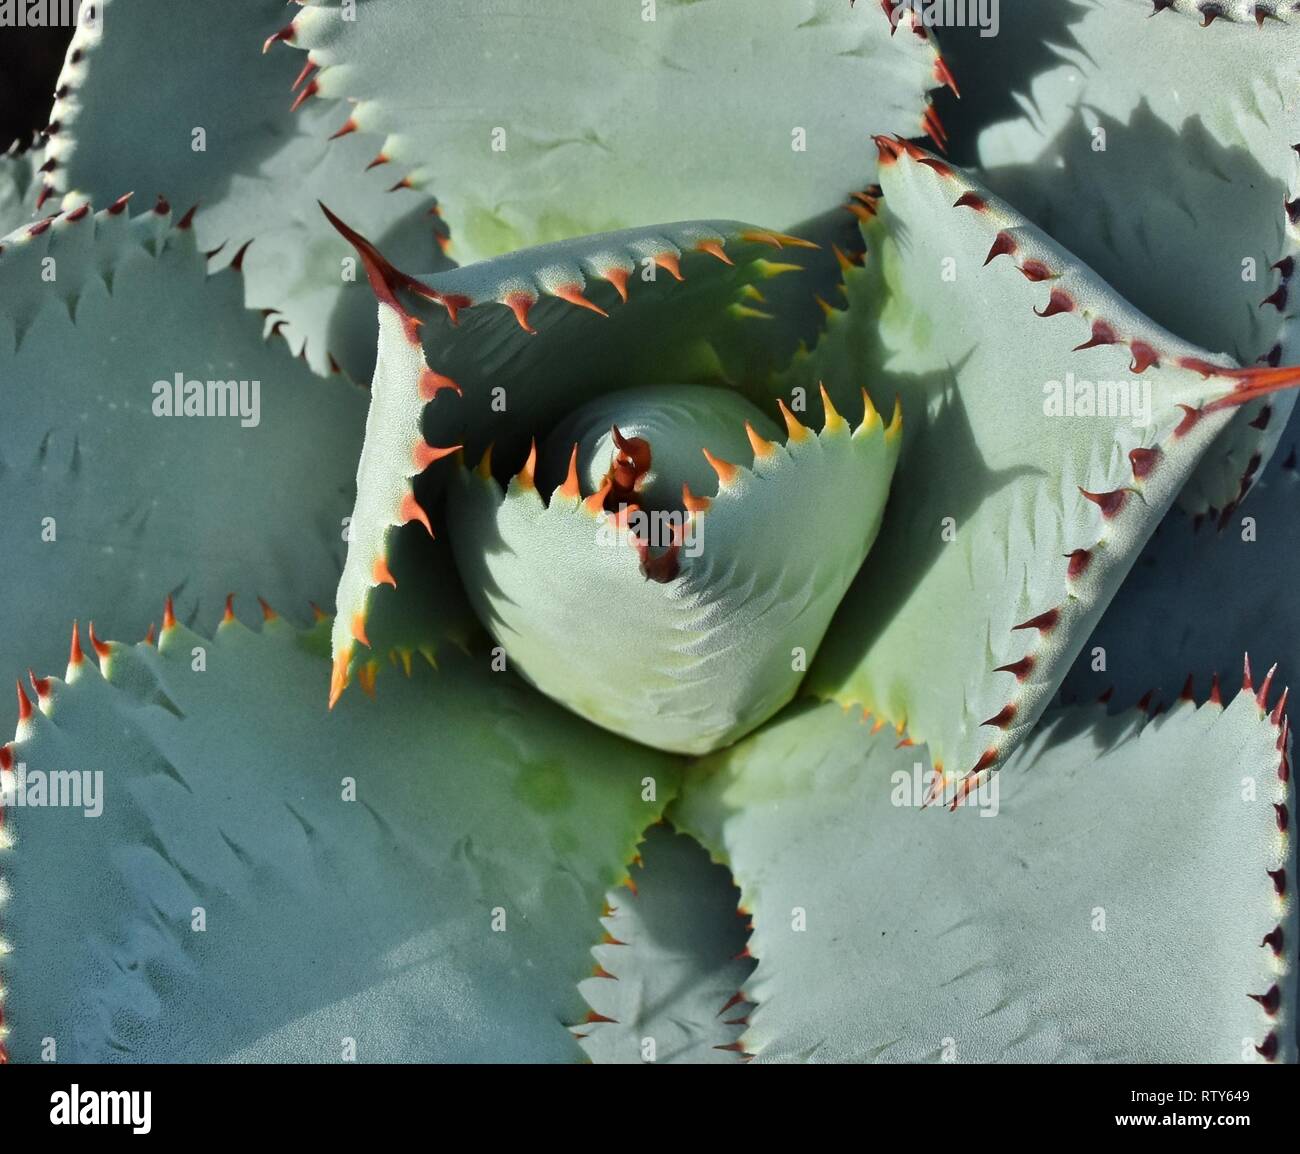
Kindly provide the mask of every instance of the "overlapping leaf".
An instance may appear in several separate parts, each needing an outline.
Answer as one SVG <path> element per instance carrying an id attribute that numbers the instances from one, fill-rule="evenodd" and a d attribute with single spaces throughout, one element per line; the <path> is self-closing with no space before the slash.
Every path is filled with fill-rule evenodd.
<path id="1" fill-rule="evenodd" d="M 1253 693 L 1241 692 L 1228 707 L 1186 704 L 1148 724 L 1140 713 L 1108 718 L 1100 707 L 1054 713 L 991 784 L 953 811 L 920 809 L 933 769 L 924 749 L 899 747 L 892 731 L 874 733 L 833 705 L 809 706 L 709 760 L 707 776 L 693 771 L 670 816 L 730 864 L 755 924 L 749 947 L 759 966 L 743 993 L 757 1004 L 742 1042 L 762 1061 L 1043 1061 L 1237 1062 L 1295 1059 L 1296 970 L 1285 954 L 1296 934 L 1294 792 L 1286 779 L 1286 732 Z"/>
<path id="2" fill-rule="evenodd" d="M 362 133 L 329 140 L 347 122 L 340 110 L 310 107 L 294 111 L 294 70 L 285 58 L 264 59 L 262 43 L 286 18 L 283 0 L 235 0 L 177 4 L 164 0 L 95 0 L 99 21 L 82 21 L 72 39 L 51 117 L 38 203 L 71 209 L 88 199 L 101 204 L 131 189 L 148 199 L 165 196 L 179 213 L 200 205 L 194 224 L 200 247 L 223 265 L 240 256 L 248 306 L 272 313 L 268 326 L 283 334 L 295 354 L 303 351 L 317 373 L 329 372 L 332 357 L 358 380 L 367 381 L 374 363 L 373 306 L 347 245 L 319 214 L 315 200 L 321 197 L 385 245 L 395 258 L 427 271 L 447 264 L 435 240 L 446 229 L 430 214 L 434 201 L 404 186 L 388 191 L 401 176 L 387 169 L 365 169 L 379 143 Z"/>
<path id="3" fill-rule="evenodd" d="M 348 98 L 353 122 L 366 131 L 387 134 L 380 157 L 411 167 L 411 180 L 433 186 L 452 226 L 454 251 L 465 262 L 570 237 L 667 220 L 725 216 L 770 221 L 787 228 L 837 203 L 872 180 L 872 166 L 858 146 L 868 131 L 922 132 L 927 123 L 928 92 L 949 77 L 931 38 L 908 12 L 896 30 L 873 3 L 854 8 L 838 0 L 756 5 L 740 0 L 552 0 L 544 5 L 525 0 L 368 0 L 356 5 L 331 2 L 306 5 L 279 34 L 319 67 L 308 88 L 318 98 Z"/>
<path id="4" fill-rule="evenodd" d="M 657 819 L 675 784 L 671 760 L 588 728 L 482 660 L 449 657 L 439 675 L 420 664 L 410 679 L 395 677 L 378 705 L 356 695 L 325 716 L 318 691 L 325 635 L 301 635 L 278 619 L 256 634 L 231 619 L 210 640 L 171 625 L 153 646 L 112 646 L 97 670 L 90 655 L 69 667 L 67 680 L 36 681 L 40 699 L 3 753 L 8 850 L 1 855 L 6 953 L 1 964 L 9 1051 L 18 1060 L 38 1060 L 52 1038 L 60 1061 L 195 1061 L 570 1060 L 582 1056 L 568 1029 L 587 1012 L 576 986 L 589 968 L 603 894 L 623 877 L 643 828 Z M 33 804 L 35 784 L 51 773 L 73 774 L 95 791 L 100 814 Z"/>

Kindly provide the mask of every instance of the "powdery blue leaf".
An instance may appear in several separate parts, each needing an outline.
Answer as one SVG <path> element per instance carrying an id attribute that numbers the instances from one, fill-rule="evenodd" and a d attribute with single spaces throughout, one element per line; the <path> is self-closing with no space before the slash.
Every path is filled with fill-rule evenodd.
<path id="1" fill-rule="evenodd" d="M 39 1060 L 44 1038 L 55 1039 L 59 1061 L 538 1061 L 582 1058 L 569 1029 L 587 1012 L 576 986 L 590 967 L 603 894 L 623 876 L 643 829 L 657 819 L 676 782 L 672 760 L 594 731 L 483 661 L 448 657 L 440 674 L 420 663 L 410 678 L 394 677 L 378 705 L 357 694 L 327 715 L 318 695 L 325 641 L 273 620 L 258 634 L 231 619 L 209 640 L 171 623 L 154 647 L 110 645 L 96 668 L 89 654 L 70 665 L 66 680 L 38 680 L 0 765 L 8 803 L 0 867 L 5 889 L 3 962 L 6 1044 L 15 1060 Z M 52 773 L 86 775 L 100 814 L 31 804 L 37 783 Z"/>
<path id="2" fill-rule="evenodd" d="M 1052 714 L 991 783 L 955 809 L 920 808 L 933 774 L 928 755 L 828 704 L 794 712 L 691 772 L 670 816 L 729 864 L 754 919 L 749 948 L 759 963 L 743 994 L 756 1004 L 741 1042 L 759 1061 L 1120 1062 L 1247 1062 L 1295 1058 L 1296 969 L 1283 953 L 1296 934 L 1294 805 L 1279 714 L 1244 691 L 1227 707 L 1186 703 L 1148 724 L 1141 713 L 1108 718 L 1099 706 Z"/>

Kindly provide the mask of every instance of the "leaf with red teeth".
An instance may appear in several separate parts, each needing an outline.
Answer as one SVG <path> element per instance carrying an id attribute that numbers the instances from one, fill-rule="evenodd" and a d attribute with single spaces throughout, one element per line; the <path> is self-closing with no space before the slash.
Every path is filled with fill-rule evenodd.
<path id="1" fill-rule="evenodd" d="M 60 666 L 66 654 L 66 622 L 73 613 L 127 637 L 140 638 L 158 617 L 162 594 L 172 591 L 178 620 L 217 623 L 226 593 L 264 594 L 293 618 L 305 618 L 309 599 L 328 602 L 344 555 L 343 520 L 348 513 L 365 412 L 365 395 L 340 378 L 319 380 L 280 346 L 262 342 L 257 319 L 243 307 L 238 279 L 227 271 L 208 276 L 192 230 L 178 230 L 152 209 L 136 217 L 106 209 L 96 214 L 65 213 L 36 237 L 26 229 L 0 240 L 0 543 L 9 594 L 0 607 L 0 667 Z M 191 416 L 175 414 L 175 378 L 198 382 L 190 394 Z M 57 281 L 41 279 L 48 257 L 56 261 Z"/>
<path id="2" fill-rule="evenodd" d="M 878 9 L 804 0 L 757 6 L 745 0 L 661 4 L 654 10 L 583 0 L 501 0 L 488 10 L 477 0 L 442 0 L 432 18 L 425 0 L 370 0 L 364 19 L 353 20 L 339 0 L 321 0 L 295 15 L 291 44 L 320 65 L 317 98 L 341 98 L 363 110 L 365 126 L 388 135 L 382 155 L 411 168 L 414 183 L 432 181 L 453 231 L 453 253 L 470 262 L 532 245 L 655 220 L 694 219 L 719 213 L 791 226 L 834 205 L 875 178 L 860 143 L 868 131 L 922 132 L 931 90 L 948 81 L 932 37 L 892 36 L 890 22 Z M 433 74 L 446 98 L 430 103 L 427 78 Z M 648 116 L 647 84 L 656 94 Z"/>
<path id="3" fill-rule="evenodd" d="M 440 493 L 451 463 L 437 460 L 450 446 L 462 446 L 472 462 L 494 443 L 498 460 L 521 462 L 531 440 L 585 400 L 622 385 L 711 376 L 718 360 L 700 353 L 709 341 L 727 342 L 744 323 L 728 311 L 744 287 L 768 278 L 773 258 L 803 243 L 796 238 L 730 222 L 689 222 L 593 236 L 532 249 L 431 277 L 412 277 L 394 268 L 375 247 L 339 219 L 335 223 L 355 244 L 381 302 L 379 350 L 366 437 L 358 473 L 358 500 L 350 521 L 348 560 L 338 589 L 335 631 L 336 670 L 330 697 L 337 699 L 357 663 L 374 656 L 357 643 L 350 624 L 359 616 L 366 621 L 376 595 L 375 564 L 390 553 L 396 528 L 414 518 L 436 531 Z M 668 252 L 675 253 L 683 281 L 665 274 L 660 263 Z M 616 270 L 629 271 L 628 303 L 621 302 Z M 526 300 L 527 332 L 508 303 Z M 435 378 L 455 385 L 431 391 L 425 383 Z M 575 287 L 597 310 L 575 303 Z M 395 595 L 397 606 L 406 595 L 400 575 Z M 717 260 L 713 246 L 728 255 L 730 263 Z M 574 344 L 581 344 L 583 357 L 573 359 Z"/>
<path id="4" fill-rule="evenodd" d="M 604 938 L 593 950 L 600 972 L 579 985 L 580 992 L 604 1022 L 582 1026 L 582 1046 L 589 1059 L 598 1064 L 658 1063 L 735 1064 L 739 1056 L 729 1047 L 741 1037 L 746 1006 L 736 993 L 754 967 L 742 954 L 749 933 L 736 908 L 738 895 L 724 868 L 711 864 L 704 850 L 689 838 L 658 827 L 649 831 L 640 855 L 645 860 L 635 871 L 635 893 L 626 886 L 608 893 Z M 654 1051 L 647 1054 L 644 1040 L 653 1039 Z"/>
<path id="5" fill-rule="evenodd" d="M 435 238 L 446 229 L 430 212 L 432 197 L 409 189 L 388 195 L 394 175 L 363 170 L 381 142 L 367 130 L 365 108 L 344 110 L 317 99 L 291 110 L 296 59 L 278 53 L 263 59 L 257 48 L 286 18 L 279 0 L 227 0 L 220 4 L 143 0 L 102 0 L 102 21 L 80 23 L 71 40 L 52 114 L 61 128 L 46 141 L 40 191 L 49 209 L 106 202 L 126 188 L 164 194 L 178 213 L 199 205 L 193 220 L 202 252 L 224 248 L 213 266 L 224 265 L 252 238 L 242 267 L 246 305 L 277 309 L 277 328 L 295 355 L 303 351 L 315 372 L 329 374 L 331 357 L 357 381 L 368 381 L 374 363 L 373 303 L 350 270 L 351 249 L 322 220 L 313 203 L 321 195 L 402 261 L 426 271 L 449 266 Z M 161 28 L 176 50 L 160 58 L 154 49 Z M 328 139 L 344 120 L 361 128 L 342 139 Z M 299 86 L 299 100 L 310 94 L 314 83 Z M 140 83 L 146 71 L 158 82 Z"/>
<path id="6" fill-rule="evenodd" d="M 896 749 L 893 731 L 877 733 L 832 703 L 795 712 L 692 769 L 668 816 L 730 867 L 754 922 L 748 949 L 759 961 L 741 996 L 754 1004 L 740 1044 L 760 1062 L 1188 1062 L 1295 1061 L 1296 969 L 1277 958 L 1272 942 L 1296 940 L 1295 896 L 1277 897 L 1269 871 L 1296 869 L 1293 830 L 1278 828 L 1279 809 L 1294 811 L 1294 788 L 1282 778 L 1281 727 L 1244 691 L 1227 706 L 1182 702 L 1152 722 L 1133 712 L 1108 718 L 1099 706 L 1054 711 L 995 779 L 970 792 L 954 812 L 923 805 L 934 767 L 924 747 Z M 790 932 L 797 909 L 803 932 Z"/>
<path id="7" fill-rule="evenodd" d="M 1133 700 L 1145 690 L 1156 686 L 1171 694 L 1189 669 L 1217 669 L 1226 676 L 1239 673 L 1243 649 L 1258 659 L 1257 668 L 1265 668 L 1276 659 L 1282 683 L 1300 676 L 1300 615 L 1294 609 L 1294 576 L 1300 563 L 1300 478 L 1295 470 L 1293 453 L 1300 431 L 1294 417 L 1274 458 L 1239 509 L 1194 520 L 1181 513 L 1171 515 L 1147 545 L 1064 682 L 1062 692 L 1072 699 L 1094 697 L 1104 682 L 1116 684 L 1122 700 Z M 1107 672 L 1094 672 L 1088 658 L 1099 646 L 1107 653 Z M 1274 687 L 1270 706 L 1281 695 Z"/>
<path id="8" fill-rule="evenodd" d="M 277 619 L 255 633 L 233 620 L 209 638 L 175 625 L 152 646 L 121 646 L 106 681 L 89 661 L 51 685 L 4 754 L 6 803 L 22 765 L 29 789 L 42 774 L 102 774 L 101 812 L 91 821 L 75 806 L 6 806 L 1 854 L 6 1044 L 16 1061 L 38 1061 L 46 1037 L 55 1037 L 66 1061 L 337 1062 L 341 1037 L 355 1038 L 357 1061 L 565 1061 L 582 1057 L 566 1027 L 586 1010 L 577 985 L 589 971 L 602 898 L 624 875 L 645 828 L 658 820 L 678 781 L 675 760 L 593 730 L 483 660 L 450 656 L 442 673 L 420 668 L 372 702 L 359 695 L 325 716 L 316 690 L 326 662 L 322 628 L 304 635 Z M 204 908 L 209 933 L 193 932 L 194 907 Z M 203 671 L 192 668 L 196 646 L 206 655 Z M 654 780 L 656 800 L 645 800 L 646 778 Z"/>
<path id="9" fill-rule="evenodd" d="M 784 384 L 810 390 L 823 380 L 836 399 L 865 379 L 901 395 L 906 433 L 890 510 L 878 549 L 850 591 L 809 678 L 810 690 L 906 725 L 912 738 L 927 742 L 957 781 L 994 750 L 995 769 L 1032 727 L 1142 545 L 1229 416 L 1213 402 L 1299 379 L 1294 371 L 1263 378 L 1198 350 L 1158 328 L 1018 214 L 956 169 L 926 165 L 927 154 L 909 144 L 885 171 L 882 214 L 864 229 L 870 255 L 865 267 L 846 273 L 850 306 L 813 352 L 796 360 Z M 1059 619 L 1051 631 L 1016 631 L 1015 625 L 1055 609 Z M 987 726 L 1010 702 L 1018 706 L 1010 726 Z M 1029 261 L 1053 271 L 1049 280 L 1020 275 Z M 1109 339 L 1088 346 L 1100 320 Z M 1201 412 L 1189 429 L 1181 403 Z"/>
<path id="10" fill-rule="evenodd" d="M 1300 11 L 1282 0 L 1181 0 L 1153 5 L 1132 0 L 1098 0 L 1085 6 L 1047 0 L 1019 6 L 1013 31 L 991 40 L 954 31 L 961 46 L 974 123 L 982 127 L 976 146 L 983 181 L 1095 270 L 1135 307 L 1184 339 L 1229 354 L 1243 364 L 1300 362 L 1300 336 L 1293 308 L 1295 257 L 1300 248 L 1300 222 L 1290 219 L 1285 206 L 1300 194 L 1300 122 L 1294 93 L 1300 90 Z M 1195 515 L 1239 501 L 1250 484 L 1249 462 L 1271 456 L 1295 399 L 1290 395 L 1254 402 L 1237 415 L 1180 494 L 1180 504 Z M 1041 41 L 1060 47 L 1039 52 L 1030 67 L 1023 46 Z M 1016 106 L 1002 96 L 1008 74 L 1019 80 Z"/>

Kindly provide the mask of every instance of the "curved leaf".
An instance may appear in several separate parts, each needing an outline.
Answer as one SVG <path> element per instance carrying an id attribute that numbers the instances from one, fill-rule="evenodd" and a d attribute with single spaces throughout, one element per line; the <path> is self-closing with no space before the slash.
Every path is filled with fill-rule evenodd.
<path id="1" fill-rule="evenodd" d="M 530 442 L 583 402 L 626 386 L 718 379 L 722 367 L 712 342 L 764 321 L 745 290 L 774 274 L 779 252 L 807 242 L 732 222 L 691 222 L 647 227 L 546 245 L 431 277 L 413 278 L 395 268 L 366 240 L 334 217 L 339 229 L 357 246 L 380 304 L 379 347 L 346 565 L 336 599 L 334 697 L 345 687 L 364 643 L 376 590 L 389 583 L 392 543 L 399 526 L 416 521 L 433 528 L 452 450 L 462 445 L 473 461 L 492 444 L 497 462 L 522 463 Z"/>
<path id="2" fill-rule="evenodd" d="M 312 82 L 315 95 L 352 101 L 352 118 L 363 130 L 387 134 L 380 156 L 413 168 L 412 181 L 434 183 L 453 230 L 455 252 L 467 262 L 542 243 L 661 220 L 732 216 L 794 224 L 836 204 L 874 178 L 859 143 L 869 131 L 896 131 L 911 136 L 927 130 L 928 91 L 949 77 L 931 39 L 909 14 L 898 36 L 874 3 L 853 9 L 841 0 L 800 0 L 761 6 L 741 0 L 615 0 L 594 5 L 583 1 L 443 0 L 433 10 L 421 0 L 373 0 L 352 6 L 333 1 L 305 6 L 279 34 L 321 69 Z"/>
<path id="3" fill-rule="evenodd" d="M 992 782 L 953 811 L 920 807 L 932 771 L 928 756 L 828 705 L 793 713 L 693 772 L 671 816 L 730 864 L 755 923 L 749 949 L 760 961 L 744 995 L 757 1004 L 742 1042 L 761 1061 L 1237 1062 L 1295 1058 L 1296 971 L 1280 952 L 1295 936 L 1293 789 L 1283 777 L 1285 732 L 1252 693 L 1242 692 L 1229 707 L 1185 704 L 1147 725 L 1138 713 L 1108 718 L 1099 707 L 1054 713 Z"/>
<path id="4" fill-rule="evenodd" d="M 318 374 L 330 371 L 332 357 L 357 380 L 368 380 L 374 363 L 373 301 L 352 269 L 349 249 L 320 216 L 314 201 L 321 196 L 384 243 L 396 257 L 426 271 L 443 265 L 431 198 L 400 185 L 388 195 L 396 177 L 390 170 L 365 170 L 378 142 L 362 133 L 326 139 L 349 123 L 339 111 L 314 107 L 294 112 L 294 70 L 285 58 L 263 59 L 258 49 L 284 18 L 284 0 L 232 0 L 176 4 L 165 0 L 97 0 L 99 22 L 82 21 L 72 38 L 53 109 L 38 207 L 50 197 L 69 210 L 88 200 L 103 204 L 132 189 L 149 198 L 161 194 L 181 213 L 199 205 L 194 221 L 199 247 L 222 265 L 237 259 L 244 273 L 246 305 L 271 312 L 271 330 L 282 333 L 295 355 L 303 351 Z"/>
<path id="5" fill-rule="evenodd" d="M 725 870 L 710 863 L 704 850 L 690 838 L 659 828 L 651 829 L 641 850 L 642 868 L 634 874 L 635 890 L 624 887 L 607 895 L 604 942 L 594 950 L 598 971 L 579 988 L 599 1020 L 583 1026 L 582 1047 L 591 1060 L 599 1064 L 665 1063 L 670 1064 L 729 1064 L 738 1061 L 737 1045 L 747 1007 L 736 993 L 754 966 L 745 954 L 747 931 L 737 912 L 737 892 Z"/>
<path id="6" fill-rule="evenodd" d="M 129 219 L 120 202 L 96 215 L 82 208 L 0 239 L 0 552 L 5 557 L 6 593 L 0 612 L 0 667 L 15 674 L 30 662 L 42 667 L 62 658 L 64 624 L 71 615 L 90 616 L 117 636 L 140 637 L 157 617 L 157 590 L 174 593 L 181 621 L 217 621 L 226 595 L 263 596 L 283 611 L 305 615 L 309 599 L 327 603 L 339 571 L 365 405 L 364 393 L 340 378 L 318 379 L 279 346 L 260 339 L 257 321 L 242 306 L 237 278 L 223 271 L 208 278 L 191 230 L 173 227 L 167 214 L 147 213 Z M 186 415 L 174 406 L 176 377 L 202 383 L 190 402 L 206 415 Z"/>
<path id="7" fill-rule="evenodd" d="M 40 698 L 2 754 L 11 806 L 22 769 L 26 805 L 7 810 L 5 829 L 13 848 L 0 857 L 6 889 L 5 1025 L 14 1058 L 35 1061 L 46 1038 L 55 1039 L 59 1061 L 341 1061 L 383 1060 L 560 1060 L 581 1057 L 567 1028 L 585 1012 L 576 984 L 588 970 L 602 895 L 622 877 L 643 828 L 657 818 L 676 781 L 671 760 L 594 731 L 480 660 L 452 659 L 442 675 L 420 666 L 410 679 L 394 678 L 379 705 L 356 695 L 333 714 L 324 713 L 316 688 L 325 642 L 274 620 L 257 634 L 231 619 L 209 640 L 174 625 L 161 632 L 158 647 L 112 645 L 97 670 L 88 657 L 70 665 L 67 680 L 36 681 Z M 98 816 L 31 802 L 39 774 L 101 774 Z M 658 801 L 649 801 L 645 778 L 654 779 Z"/>
<path id="8" fill-rule="evenodd" d="M 1021 5 L 1014 18 L 1029 40 L 1053 37 L 1051 59 L 1025 81 L 1016 113 L 980 132 L 977 148 L 983 180 L 1097 272 L 1138 309 L 1183 338 L 1248 363 L 1290 364 L 1300 360 L 1295 264 L 1300 248 L 1300 168 L 1294 147 L 1300 140 L 1300 14 L 1284 3 L 1152 3 L 1141 0 L 1103 0 L 1084 5 L 1058 0 Z M 1295 401 L 1290 394 L 1247 405 L 1203 461 L 1179 500 L 1193 514 L 1236 505 L 1273 451 Z M 971 39 L 969 87 L 1001 86 L 1006 74 L 997 50 Z"/>
<path id="9" fill-rule="evenodd" d="M 925 742 L 949 775 L 996 769 L 1033 725 L 1138 552 L 1230 414 L 1224 407 L 1293 379 L 1294 371 L 1241 370 L 1171 336 L 1134 311 L 1084 266 L 959 171 L 915 148 L 883 140 L 885 211 L 867 230 L 870 251 L 865 268 L 849 272 L 850 305 L 812 354 L 795 363 L 790 379 L 810 389 L 821 378 L 841 393 L 865 379 L 875 392 L 897 389 L 903 401 L 904 443 L 881 538 L 834 622 L 808 681 L 811 692 L 866 708 Z"/>
<path id="10" fill-rule="evenodd" d="M 1276 680 L 1289 681 L 1300 669 L 1300 615 L 1294 608 L 1295 575 L 1300 564 L 1300 481 L 1295 468 L 1296 427 L 1294 420 L 1279 452 L 1242 506 L 1229 517 L 1190 526 L 1187 517 L 1174 513 L 1146 546 L 1062 685 L 1063 697 L 1088 700 L 1113 692 L 1121 702 L 1132 702 L 1151 692 L 1150 707 L 1174 700 L 1190 673 L 1207 670 L 1234 673 L 1243 649 L 1256 658 L 1278 661 Z M 1267 667 L 1259 666 L 1253 677 L 1261 683 Z"/>

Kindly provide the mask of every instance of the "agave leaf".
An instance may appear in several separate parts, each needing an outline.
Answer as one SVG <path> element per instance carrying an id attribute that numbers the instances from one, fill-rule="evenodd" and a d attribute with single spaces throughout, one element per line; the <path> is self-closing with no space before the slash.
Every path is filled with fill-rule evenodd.
<path id="1" fill-rule="evenodd" d="M 925 742 L 950 776 L 994 770 L 1029 731 L 1138 552 L 1229 415 L 1226 407 L 1293 378 L 1289 371 L 1239 370 L 1155 326 L 1031 224 L 958 171 L 914 147 L 880 141 L 892 161 L 882 169 L 886 211 L 866 228 L 870 252 L 864 269 L 849 271 L 850 306 L 813 353 L 794 364 L 789 380 L 810 389 L 820 377 L 842 392 L 866 381 L 877 395 L 895 387 L 902 396 L 904 443 L 881 539 L 841 608 L 808 679 L 812 692 L 866 708 Z M 1122 391 L 1093 390 L 1107 416 L 1070 416 L 1063 399 L 1078 382 L 1121 382 Z"/>
<path id="2" fill-rule="evenodd" d="M 397 527 L 414 521 L 433 527 L 439 519 L 438 500 L 458 445 L 473 462 L 490 446 L 503 476 L 523 465 L 531 441 L 587 400 L 628 386 L 714 380 L 724 375 L 714 341 L 735 342 L 747 326 L 770 324 L 752 305 L 746 289 L 771 277 L 784 252 L 810 242 L 731 222 L 690 222 L 627 230 L 541 246 L 433 276 L 414 278 L 394 268 L 368 241 L 334 218 L 361 254 L 380 301 L 379 346 L 346 565 L 336 598 L 334 695 L 341 691 L 361 655 L 377 589 L 388 586 Z"/>
<path id="3" fill-rule="evenodd" d="M 602 895 L 623 876 L 644 827 L 657 819 L 676 782 L 672 760 L 588 729 L 483 660 L 453 658 L 442 675 L 421 666 L 388 688 L 379 706 L 356 694 L 334 714 L 324 714 L 315 686 L 324 660 L 324 632 L 304 636 L 278 619 L 256 634 L 232 619 L 209 640 L 173 624 L 153 646 L 110 646 L 98 669 L 88 656 L 70 664 L 66 681 L 36 680 L 39 708 L 26 707 L 13 744 L 4 747 L 5 782 L 13 794 L 22 765 L 27 798 L 38 774 L 102 772 L 98 818 L 72 808 L 12 808 L 6 813 L 5 996 L 8 1048 L 20 1061 L 38 1058 L 44 1038 L 56 1039 L 59 1061 L 340 1061 L 353 1038 L 357 1060 L 551 1060 L 581 1057 L 566 1028 L 585 1012 L 576 984 L 588 970 Z"/>
<path id="4" fill-rule="evenodd" d="M 1277 681 L 1286 682 L 1300 669 L 1300 615 L 1294 611 L 1295 574 L 1300 563 L 1300 479 L 1296 472 L 1294 419 L 1281 448 L 1246 501 L 1230 516 L 1192 526 L 1184 515 L 1173 513 L 1150 541 L 1086 644 L 1062 687 L 1063 697 L 1089 700 L 1112 693 L 1123 703 L 1155 691 L 1148 703 L 1152 709 L 1174 700 L 1193 671 L 1234 671 L 1243 648 L 1257 658 L 1278 659 Z M 1252 675 L 1257 682 L 1270 675 L 1262 665 Z"/>
<path id="5" fill-rule="evenodd" d="M 1295 851 L 1288 814 L 1294 810 L 1278 716 L 1244 690 L 1226 707 L 1185 703 L 1147 725 L 1139 712 L 1108 718 L 1099 706 L 1053 713 L 992 782 L 952 812 L 920 805 L 932 770 L 928 756 L 829 704 L 796 711 L 692 772 L 670 816 L 730 865 L 755 924 L 749 947 L 759 964 L 743 994 L 757 1004 L 742 1042 L 764 1061 L 1054 1061 L 1221 1062 L 1295 1059 L 1296 971 L 1280 953 L 1296 932 Z"/>
<path id="6" fill-rule="evenodd" d="M 305 6 L 276 37 L 304 50 L 319 69 L 310 86 L 315 96 L 353 101 L 352 119 L 364 130 L 387 134 L 379 157 L 411 167 L 413 182 L 433 181 L 453 231 L 455 254 L 469 262 L 520 248 L 651 221 L 731 216 L 793 224 L 828 208 L 874 179 L 858 145 L 867 131 L 942 132 L 928 116 L 928 91 L 950 78 L 932 40 L 909 14 L 898 35 L 874 3 L 854 9 L 840 0 L 804 0 L 761 6 L 741 0 L 618 0 L 594 5 L 583 1 L 442 0 L 433 11 L 421 0 L 375 0 L 356 6 L 333 1 Z"/>
<path id="7" fill-rule="evenodd" d="M 436 239 L 446 231 L 433 215 L 432 199 L 401 184 L 388 194 L 398 177 L 390 169 L 365 170 L 377 147 L 377 139 L 350 132 L 335 141 L 328 138 L 348 123 L 341 110 L 316 107 L 294 111 L 294 69 L 286 58 L 264 59 L 258 50 L 284 18 L 283 0 L 228 0 L 224 3 L 172 3 L 167 0 L 101 0 L 99 22 L 82 21 L 71 41 L 53 109 L 44 160 L 48 167 L 35 202 L 71 209 L 88 200 L 103 204 L 127 190 L 166 197 L 179 213 L 199 205 L 194 223 L 199 245 L 220 266 L 238 258 L 244 272 L 246 305 L 272 313 L 269 324 L 320 373 L 330 372 L 332 358 L 357 380 L 368 380 L 374 364 L 373 305 L 347 246 L 320 217 L 314 200 L 325 196 L 400 259 L 426 269 L 447 265 Z"/>
<path id="8" fill-rule="evenodd" d="M 747 931 L 736 910 L 737 893 L 726 871 L 712 863 L 694 840 L 659 827 L 650 831 L 640 853 L 643 865 L 633 872 L 633 888 L 623 887 L 608 893 L 603 943 L 594 949 L 597 971 L 578 987 L 598 1019 L 583 1026 L 582 1047 L 591 1060 L 600 1064 L 664 1063 L 669 1064 L 728 1064 L 736 1062 L 746 1005 L 736 994 L 754 966 L 745 954 Z"/>
<path id="9" fill-rule="evenodd" d="M 1300 357 L 1295 270 L 1300 241 L 1300 166 L 1294 146 L 1300 141 L 1300 14 L 1282 1 L 1154 4 L 1146 0 L 1046 0 L 1016 7 L 1013 38 L 1047 42 L 1051 50 L 1030 75 L 1018 77 L 1017 107 L 997 110 L 977 138 L 982 180 L 1095 270 L 1140 311 L 1185 339 L 1234 357 L 1240 363 L 1294 364 Z M 1195 473 L 1179 500 L 1190 513 L 1199 514 L 1237 504 L 1274 449 L 1295 399 L 1291 393 L 1244 407 Z M 1007 58 L 1017 46 L 970 37 L 962 73 L 977 103 L 986 89 L 1005 87 Z"/>
<path id="10" fill-rule="evenodd" d="M 0 665 L 10 672 L 59 660 L 67 615 L 91 616 L 115 635 L 140 638 L 157 616 L 156 590 L 172 592 L 182 621 L 217 621 L 226 594 L 261 595 L 282 611 L 305 615 L 309 599 L 327 603 L 341 564 L 365 406 L 364 392 L 340 378 L 318 379 L 279 345 L 261 340 L 256 319 L 242 307 L 239 280 L 229 271 L 207 276 L 191 230 L 174 227 L 166 213 L 148 212 L 130 219 L 120 202 L 96 215 L 81 208 L 0 239 L 0 531 L 7 579 L 0 619 Z M 216 379 L 249 382 L 244 397 L 252 416 L 155 416 L 157 381 L 173 386 L 177 374 L 187 381 Z"/>

